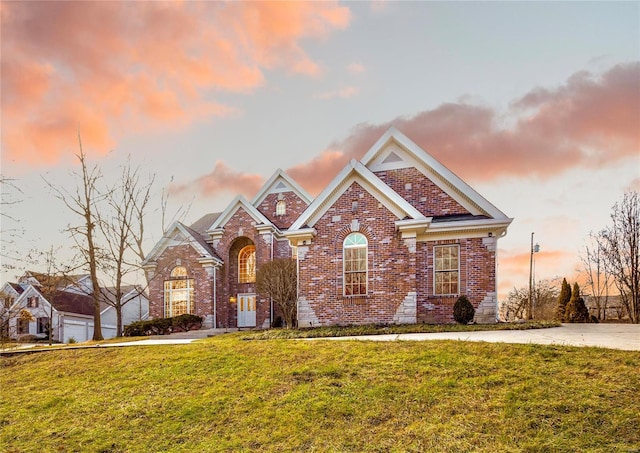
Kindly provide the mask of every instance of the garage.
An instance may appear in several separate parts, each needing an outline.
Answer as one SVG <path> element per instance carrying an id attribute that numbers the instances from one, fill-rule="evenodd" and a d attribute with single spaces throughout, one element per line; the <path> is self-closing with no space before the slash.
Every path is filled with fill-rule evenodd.
<path id="1" fill-rule="evenodd" d="M 65 319 L 63 325 L 63 343 L 69 343 L 69 341 L 72 337 L 76 342 L 84 342 L 89 339 L 88 324 L 87 322 L 69 319 Z"/>

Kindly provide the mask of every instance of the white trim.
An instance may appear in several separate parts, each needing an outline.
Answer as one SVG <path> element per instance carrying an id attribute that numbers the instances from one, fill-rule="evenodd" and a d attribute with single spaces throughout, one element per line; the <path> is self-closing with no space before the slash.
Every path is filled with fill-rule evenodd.
<path id="1" fill-rule="evenodd" d="M 308 204 L 312 202 L 312 197 L 294 180 L 285 172 L 282 169 L 278 168 L 274 174 L 270 178 L 262 187 L 254 197 L 251 202 L 252 205 L 256 207 L 260 205 L 269 194 L 274 193 L 282 193 L 291 191 Z M 281 179 L 288 187 L 285 189 L 276 189 L 275 187 Z"/>
<path id="2" fill-rule="evenodd" d="M 168 248 L 172 246 L 188 244 L 192 246 L 200 256 L 206 257 L 209 260 L 213 260 L 218 266 L 224 263 L 204 247 L 193 235 L 189 229 L 179 222 L 175 221 L 142 262 L 141 265 L 145 269 L 152 270 L 156 267 L 156 259 Z M 176 239 L 177 233 L 181 233 L 185 239 Z"/>
<path id="3" fill-rule="evenodd" d="M 391 126 L 360 160 L 366 167 L 380 165 L 377 160 L 390 143 L 394 142 L 401 150 L 407 152 L 406 156 L 400 156 L 405 160 L 409 157 L 415 159 L 415 167 L 441 189 L 473 214 L 483 214 L 496 219 L 507 219 L 506 215 L 487 200 L 441 163 L 394 127 Z"/>
<path id="4" fill-rule="evenodd" d="M 490 235 L 497 239 L 506 235 L 507 229 L 513 219 L 479 219 L 477 220 L 441 222 L 431 223 L 427 229 L 417 235 L 417 241 L 422 242 L 427 241 L 466 238 L 488 237 Z"/>
<path id="5" fill-rule="evenodd" d="M 433 288 L 432 296 L 455 296 L 461 294 L 461 271 L 460 248 L 460 243 L 457 244 L 448 244 L 434 245 L 432 250 L 433 262 L 433 274 L 432 276 Z M 437 271 L 436 266 L 436 249 L 444 247 L 457 247 L 458 254 L 457 263 L 458 264 L 457 268 L 458 278 L 457 287 L 458 293 L 452 293 L 440 294 L 436 293 L 436 272 L 451 272 L 451 270 L 441 271 Z"/>
<path id="6" fill-rule="evenodd" d="M 369 241 L 365 234 L 359 231 L 355 231 L 350 233 L 344 238 L 342 246 L 342 262 L 343 266 L 342 277 L 342 293 L 344 298 L 350 298 L 365 297 L 368 295 L 369 285 L 368 279 L 369 275 L 368 271 L 369 251 L 368 245 Z M 363 295 L 362 293 L 356 294 L 346 294 L 346 284 L 345 253 L 346 249 L 365 249 L 365 291 Z M 358 244 L 346 245 L 347 238 L 351 237 L 353 235 L 361 235 L 365 240 L 365 244 Z M 361 271 L 352 271 L 349 273 L 361 273 Z"/>
<path id="7" fill-rule="evenodd" d="M 256 223 L 258 225 L 262 224 L 267 225 L 273 225 L 257 208 L 248 202 L 242 195 L 237 195 L 230 203 L 227 207 L 214 222 L 206 232 L 211 234 L 214 230 L 222 228 L 240 208 L 243 208 Z"/>
<path id="8" fill-rule="evenodd" d="M 364 189 L 378 200 L 398 218 L 402 219 L 407 216 L 414 219 L 426 219 L 420 212 L 381 180 L 361 163 L 352 159 L 347 165 L 308 207 L 292 225 L 289 230 L 298 230 L 305 226 L 312 227 L 335 202 L 354 182 L 358 182 Z"/>

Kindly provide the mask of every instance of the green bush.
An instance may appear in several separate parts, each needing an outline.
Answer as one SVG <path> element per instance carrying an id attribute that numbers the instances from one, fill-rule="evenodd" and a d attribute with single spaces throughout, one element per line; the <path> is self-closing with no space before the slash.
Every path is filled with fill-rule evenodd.
<path id="1" fill-rule="evenodd" d="M 123 332 L 123 336 L 137 336 L 166 335 L 175 332 L 192 330 L 201 328 L 202 322 L 202 317 L 188 314 L 184 314 L 179 316 L 170 318 L 160 318 L 142 321 L 138 321 L 125 326 Z"/>
<path id="2" fill-rule="evenodd" d="M 176 317 L 171 318 L 172 331 L 187 331 L 200 329 L 202 324 L 203 319 L 202 317 L 190 314 L 184 314 Z"/>
<path id="3" fill-rule="evenodd" d="M 467 324 L 473 320 L 475 314 L 475 310 L 473 306 L 466 296 L 464 295 L 459 297 L 454 305 L 454 309 L 453 312 L 455 321 L 460 324 Z"/>

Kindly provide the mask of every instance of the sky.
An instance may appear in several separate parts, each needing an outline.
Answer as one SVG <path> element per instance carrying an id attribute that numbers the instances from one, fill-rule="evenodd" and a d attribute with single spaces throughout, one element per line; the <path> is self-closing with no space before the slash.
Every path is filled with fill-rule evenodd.
<path id="1" fill-rule="evenodd" d="M 541 251 L 535 255 L 536 279 L 578 278 L 581 252 L 590 233 L 608 225 L 611 208 L 627 190 L 640 190 L 640 3 L 634 2 L 126 2 L 1 2 L 1 173 L 18 188 L 3 185 L 3 206 L 3 248 L 15 255 L 59 245 L 61 258 L 71 253 L 72 241 L 63 230 L 79 221 L 48 190 L 44 180 L 72 189 L 79 133 L 90 163 L 100 165 L 105 180 L 117 180 L 118 168 L 127 158 L 155 175 L 154 206 L 147 218 L 147 251 L 163 235 L 159 198 L 163 189 L 169 194 L 167 214 L 181 212 L 187 225 L 208 212 L 220 212 L 239 193 L 250 199 L 278 167 L 286 171 L 314 196 L 353 158 L 360 158 L 391 124 L 453 171 L 513 220 L 506 237 L 499 240 L 499 294 L 528 284 L 531 232 Z M 2 269 L 2 281 L 15 280 L 22 263 L 4 259 L 4 264 L 18 265 L 18 270 Z"/>

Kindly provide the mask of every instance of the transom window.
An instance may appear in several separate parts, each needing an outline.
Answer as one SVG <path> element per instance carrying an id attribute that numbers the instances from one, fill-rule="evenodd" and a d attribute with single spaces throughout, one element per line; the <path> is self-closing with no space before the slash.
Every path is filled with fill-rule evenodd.
<path id="1" fill-rule="evenodd" d="M 286 202 L 282 200 L 281 200 L 276 203 L 276 215 L 280 216 L 284 216 L 286 213 Z"/>
<path id="2" fill-rule="evenodd" d="M 187 269 L 182 266 L 176 266 L 171 273 L 171 279 L 164 282 L 165 317 L 169 317 L 178 316 L 184 314 L 192 314 L 194 309 L 194 279 L 188 278 Z"/>
<path id="3" fill-rule="evenodd" d="M 367 238 L 362 233 L 351 233 L 345 239 L 343 243 L 343 268 L 344 296 L 362 296 L 367 294 L 367 274 L 368 268 L 367 264 L 368 246 Z"/>
<path id="4" fill-rule="evenodd" d="M 238 256 L 238 279 L 239 283 L 250 283 L 255 282 L 256 276 L 256 262 L 255 245 L 248 245 L 241 249 Z"/>
<path id="5" fill-rule="evenodd" d="M 435 268 L 434 287 L 434 293 L 437 295 L 451 295 L 459 293 L 459 245 L 447 245 L 445 246 L 438 246 L 434 247 Z"/>

